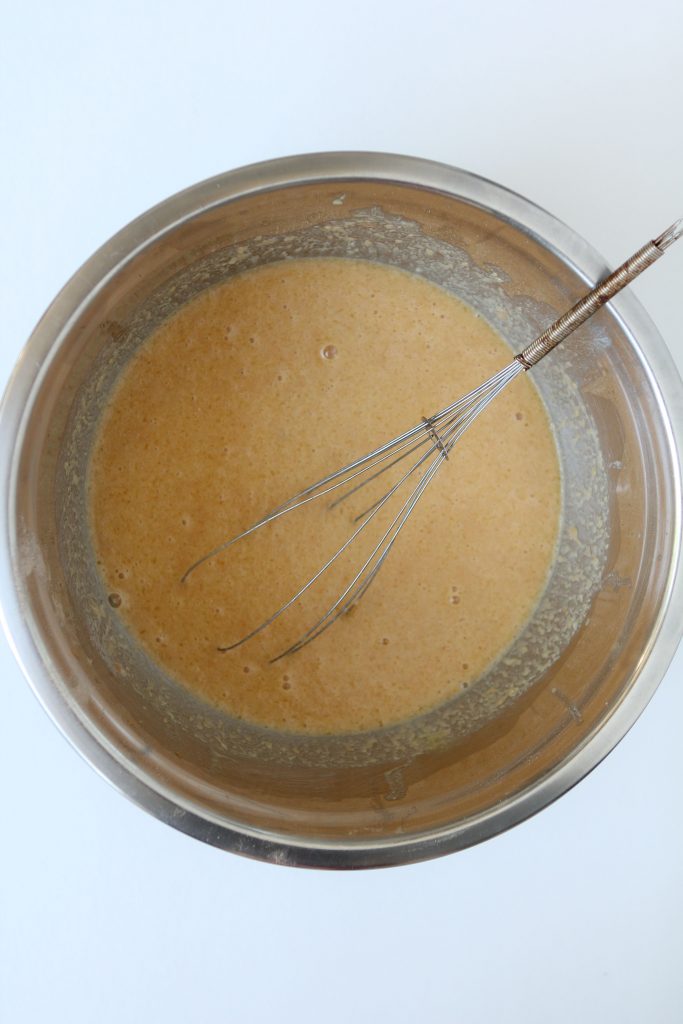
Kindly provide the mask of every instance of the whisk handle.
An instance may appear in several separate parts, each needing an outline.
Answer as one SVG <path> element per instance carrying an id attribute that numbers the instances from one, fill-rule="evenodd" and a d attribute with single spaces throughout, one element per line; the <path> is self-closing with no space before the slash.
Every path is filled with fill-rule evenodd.
<path id="1" fill-rule="evenodd" d="M 514 358 L 527 370 L 532 367 L 643 271 L 663 255 L 666 250 L 683 232 L 683 219 L 680 219 L 655 239 L 647 243 L 565 313 Z"/>

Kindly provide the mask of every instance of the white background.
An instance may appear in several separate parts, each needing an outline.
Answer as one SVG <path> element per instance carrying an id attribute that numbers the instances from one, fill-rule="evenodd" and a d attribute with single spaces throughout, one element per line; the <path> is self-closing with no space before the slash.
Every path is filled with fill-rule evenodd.
<path id="1" fill-rule="evenodd" d="M 534 819 L 477 848 L 439 861 L 386 871 L 346 874 L 298 871 L 237 859 L 172 831 L 131 805 L 100 779 L 67 745 L 39 707 L 1 640 L 0 1018 L 15 1022 L 261 1021 L 524 1022 L 647 1022 L 677 1024 L 683 1019 L 683 818 L 681 748 L 683 717 L 683 657 L 679 654 L 646 712 L 614 753 L 586 781 Z M 408 153 L 460 165 L 518 190 L 566 221 L 616 264 L 683 212 L 682 73 L 683 5 L 680 0 L 481 3 L 433 0 L 241 2 L 5 2 L 0 35 L 2 247 L 0 269 L 0 376 L 2 383 L 37 318 L 68 276 L 113 232 L 156 201 L 205 177 L 248 162 L 296 152 L 356 148 Z M 634 286 L 682 367 L 683 243 Z"/>

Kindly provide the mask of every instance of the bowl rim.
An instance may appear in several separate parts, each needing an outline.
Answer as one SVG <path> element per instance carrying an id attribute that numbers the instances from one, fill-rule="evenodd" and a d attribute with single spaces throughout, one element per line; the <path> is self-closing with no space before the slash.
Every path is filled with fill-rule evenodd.
<path id="1" fill-rule="evenodd" d="M 201 213 L 250 194 L 298 185 L 375 180 L 440 192 L 484 208 L 541 242 L 590 286 L 610 269 L 603 257 L 572 229 L 533 202 L 495 182 L 459 168 L 413 156 L 347 151 L 289 156 L 240 167 L 198 183 L 166 199 L 131 222 L 96 251 L 69 280 L 44 313 L 20 353 L 0 404 L 0 476 L 6 497 L 0 505 L 0 618 L 9 646 L 37 699 L 68 741 L 99 774 L 140 807 L 183 832 L 219 848 L 272 862 L 308 867 L 351 868 L 385 866 L 418 861 L 466 848 L 511 828 L 546 807 L 588 774 L 621 740 L 644 710 L 671 662 L 683 631 L 683 620 L 674 612 L 683 605 L 683 573 L 681 565 L 681 463 L 683 452 L 683 382 L 660 333 L 632 292 L 623 292 L 609 303 L 613 314 L 630 337 L 649 377 L 667 435 L 674 498 L 673 555 L 662 605 L 639 669 L 637 680 L 600 727 L 549 774 L 498 807 L 421 837 L 323 841 L 299 840 L 287 834 L 261 832 L 191 808 L 85 726 L 56 683 L 25 618 L 14 548 L 17 465 L 31 399 L 53 351 L 82 306 L 124 265 L 154 241 Z"/>

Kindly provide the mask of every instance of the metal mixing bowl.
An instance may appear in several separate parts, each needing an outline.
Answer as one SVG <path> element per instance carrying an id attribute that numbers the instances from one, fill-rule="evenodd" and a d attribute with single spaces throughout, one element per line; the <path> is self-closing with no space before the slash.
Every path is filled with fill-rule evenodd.
<path id="1" fill-rule="evenodd" d="M 122 365 L 156 325 L 199 291 L 249 266 L 293 256 L 353 256 L 402 266 L 450 288 L 486 317 L 518 350 L 607 271 L 603 260 L 573 232 L 527 200 L 466 172 L 416 159 L 373 154 L 324 154 L 284 159 L 241 169 L 198 185 L 162 203 L 127 227 L 95 254 L 61 292 L 34 331 L 8 385 L 0 412 L 0 461 L 7 499 L 2 508 L 1 589 L 4 628 L 23 670 L 40 701 L 69 740 L 97 770 L 140 805 L 177 828 L 222 848 L 284 863 L 342 868 L 395 864 L 453 851 L 494 835 L 544 807 L 592 769 L 636 721 L 669 664 L 682 631 L 683 578 L 680 568 L 683 386 L 656 328 L 630 293 L 621 295 L 533 371 L 555 430 L 563 473 L 563 521 L 552 575 L 536 613 L 520 638 L 468 693 L 410 723 L 373 733 L 331 737 L 299 737 L 258 729 L 205 706 L 168 678 L 139 650 L 108 607 L 93 562 L 85 512 L 87 459 L 101 409 Z"/>

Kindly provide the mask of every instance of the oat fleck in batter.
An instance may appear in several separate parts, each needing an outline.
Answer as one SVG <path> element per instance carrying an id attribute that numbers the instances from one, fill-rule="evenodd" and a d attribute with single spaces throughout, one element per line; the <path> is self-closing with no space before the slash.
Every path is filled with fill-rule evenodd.
<path id="1" fill-rule="evenodd" d="M 303 487 L 371 449 L 473 388 L 510 360 L 510 350 L 484 321 L 439 287 L 396 269 L 356 260 L 314 259 L 282 262 L 242 274 L 206 292 L 164 323 L 128 363 L 103 418 L 90 469 L 91 522 L 101 572 L 113 607 L 156 660 L 177 681 L 236 716 L 279 729 L 323 733 L 374 728 L 409 718 L 447 699 L 475 680 L 514 639 L 536 605 L 548 574 L 558 528 L 560 486 L 556 450 L 544 409 L 530 379 L 520 376 L 475 423 L 426 492 L 378 576 L 359 605 L 301 652 L 270 665 L 269 659 L 302 634 L 322 614 L 342 589 L 342 576 L 333 573 L 313 599 L 296 606 L 273 627 L 233 652 L 221 653 L 218 648 L 242 636 L 280 606 L 338 547 L 360 507 L 326 510 L 324 500 L 261 531 L 198 569 L 183 585 L 180 578 L 192 562 Z"/>

